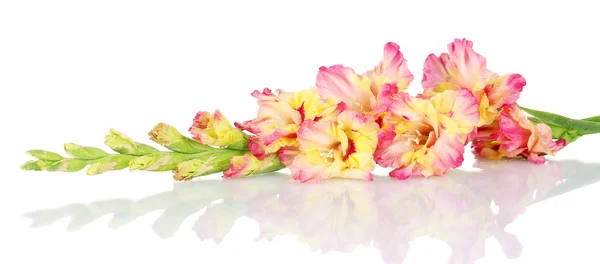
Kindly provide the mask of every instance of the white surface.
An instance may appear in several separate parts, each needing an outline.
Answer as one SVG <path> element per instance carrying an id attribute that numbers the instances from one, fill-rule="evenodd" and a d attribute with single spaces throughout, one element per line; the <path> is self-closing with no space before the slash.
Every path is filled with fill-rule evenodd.
<path id="1" fill-rule="evenodd" d="M 489 68 L 498 72 L 518 72 L 527 77 L 527 84 L 519 102 L 523 105 L 579 118 L 599 114 L 597 78 L 600 42 L 595 25 L 600 24 L 594 2 L 572 1 L 567 3 L 502 1 L 495 4 L 470 2 L 404 4 L 400 1 L 351 3 L 304 1 L 292 4 L 281 1 L 4 1 L 0 2 L 0 91 L 2 180 L 0 190 L 2 213 L 0 263 L 34 263 L 59 261 L 63 263 L 235 263 L 248 262 L 279 263 L 375 263 L 401 261 L 405 263 L 464 263 L 478 258 L 478 263 L 600 263 L 597 242 L 600 235 L 598 204 L 600 159 L 597 154 L 600 137 L 592 136 L 576 141 L 543 167 L 520 163 L 485 165 L 485 172 L 473 168 L 470 152 L 463 167 L 442 178 L 401 182 L 378 178 L 374 183 L 333 181 L 320 185 L 299 185 L 282 176 L 222 182 L 217 175 L 189 183 L 173 183 L 168 173 L 114 172 L 91 178 L 82 174 L 22 172 L 16 168 L 28 159 L 22 152 L 34 148 L 60 151 L 64 142 L 101 146 L 108 128 L 114 127 L 145 143 L 147 131 L 157 122 L 167 122 L 185 131 L 196 111 L 220 109 L 232 120 L 252 119 L 256 107 L 250 91 L 266 87 L 293 90 L 312 86 L 319 66 L 342 63 L 363 71 L 378 63 L 385 41 L 398 42 L 416 78 L 410 90 L 419 90 L 422 64 L 427 54 L 443 52 L 454 36 L 473 39 L 477 51 L 487 57 Z M 544 200 L 544 193 L 558 193 L 572 190 Z"/>

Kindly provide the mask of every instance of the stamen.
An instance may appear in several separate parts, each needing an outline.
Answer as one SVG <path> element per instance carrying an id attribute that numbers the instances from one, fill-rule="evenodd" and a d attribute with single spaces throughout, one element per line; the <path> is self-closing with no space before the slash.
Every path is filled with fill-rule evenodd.
<path id="1" fill-rule="evenodd" d="M 334 149 L 329 149 L 329 151 L 328 152 L 324 152 L 320 153 L 320 156 L 323 157 L 325 162 L 332 162 L 334 158 L 333 151 L 334 153 Z"/>

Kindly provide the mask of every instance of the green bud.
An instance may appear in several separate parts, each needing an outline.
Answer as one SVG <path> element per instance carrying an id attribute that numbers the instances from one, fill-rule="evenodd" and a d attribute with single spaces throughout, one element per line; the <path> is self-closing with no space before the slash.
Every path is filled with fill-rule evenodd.
<path id="1" fill-rule="evenodd" d="M 58 161 L 63 159 L 65 158 L 56 153 L 42 150 L 30 150 L 26 152 L 26 154 L 30 155 L 40 160 L 47 161 Z"/>
<path id="2" fill-rule="evenodd" d="M 21 169 L 31 171 L 40 171 L 44 169 L 46 167 L 50 165 L 56 161 L 33 160 L 35 161 L 29 161 L 22 165 L 21 168 Z"/>
<path id="3" fill-rule="evenodd" d="M 180 181 L 185 181 L 190 180 L 196 177 L 202 176 L 224 171 L 229 168 L 231 159 L 233 156 L 242 155 L 244 151 L 227 150 L 223 150 L 210 155 L 207 155 L 178 163 L 174 171 L 174 179 Z"/>
<path id="4" fill-rule="evenodd" d="M 168 149 L 176 152 L 185 153 L 198 153 L 215 149 L 197 141 L 183 136 L 173 127 L 169 125 L 162 123 L 158 123 L 149 133 L 150 139 L 155 142 L 164 146 Z"/>
<path id="5" fill-rule="evenodd" d="M 133 170 L 161 171 L 169 171 L 175 169 L 177 164 L 183 161 L 189 160 L 204 155 L 202 154 L 189 154 L 181 153 L 161 152 L 159 153 L 155 153 L 139 157 L 132 159 L 129 165 L 130 169 Z"/>
<path id="6" fill-rule="evenodd" d="M 65 158 L 65 159 L 58 161 L 55 162 L 43 168 L 44 170 L 51 171 L 73 172 L 79 171 L 89 164 L 89 161 L 69 158 Z"/>
<path id="7" fill-rule="evenodd" d="M 120 170 L 128 167 L 130 162 L 136 156 L 124 155 L 110 155 L 95 162 L 91 164 L 86 172 L 87 175 L 95 175 L 103 173 L 109 171 Z"/>
<path id="8" fill-rule="evenodd" d="M 105 144 L 118 153 L 130 155 L 140 156 L 148 154 L 153 153 L 159 152 L 159 150 L 145 144 L 135 142 L 125 134 L 114 129 L 110 129 L 110 133 L 105 137 Z"/>
<path id="9" fill-rule="evenodd" d="M 72 143 L 66 143 L 64 146 L 64 150 L 70 155 L 76 158 L 87 160 L 92 160 L 102 158 L 108 156 L 109 154 L 103 150 L 95 147 L 83 146 Z"/>

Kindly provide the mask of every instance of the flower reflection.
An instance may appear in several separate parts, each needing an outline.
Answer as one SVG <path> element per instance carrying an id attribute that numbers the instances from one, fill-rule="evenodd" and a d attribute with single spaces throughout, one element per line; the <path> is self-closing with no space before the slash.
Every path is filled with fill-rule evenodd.
<path id="1" fill-rule="evenodd" d="M 165 210 L 153 225 L 154 233 L 164 238 L 173 236 L 186 218 L 204 209 L 194 224 L 193 230 L 200 239 L 221 243 L 239 218 L 248 217 L 258 222 L 260 231 L 256 240 L 272 241 L 277 236 L 294 235 L 299 242 L 308 244 L 312 250 L 325 253 L 330 251 L 351 252 L 358 247 L 379 249 L 383 262 L 400 263 L 405 259 L 412 241 L 421 237 L 430 237 L 446 243 L 453 251 L 448 263 L 473 263 L 485 255 L 485 241 L 489 238 L 497 239 L 508 259 L 519 257 L 522 247 L 517 237 L 505 230 L 529 205 L 570 190 L 599 181 L 595 175 L 600 165 L 569 161 L 556 161 L 541 165 L 517 161 L 487 161 L 474 164 L 482 171 L 454 171 L 447 177 L 412 178 L 402 181 L 378 177 L 372 182 L 338 179 L 316 184 L 300 184 L 278 173 L 259 177 L 236 179 L 210 180 L 176 183 L 173 190 L 135 201 L 122 199 L 95 202 L 87 205 L 75 204 L 55 209 L 37 211 L 25 215 L 33 219 L 33 226 L 47 225 L 64 217 L 72 217 L 68 230 L 76 230 L 107 214 L 114 214 L 109 227 L 117 228 L 153 211 Z"/>

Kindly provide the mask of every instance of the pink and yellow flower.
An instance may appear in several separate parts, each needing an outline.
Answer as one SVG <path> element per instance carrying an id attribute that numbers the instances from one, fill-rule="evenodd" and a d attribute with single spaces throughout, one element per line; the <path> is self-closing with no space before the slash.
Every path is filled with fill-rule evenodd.
<path id="1" fill-rule="evenodd" d="M 552 141 L 552 132 L 549 126 L 543 123 L 537 124 L 533 124 L 525 115 L 521 110 L 514 106 L 505 106 L 502 110 L 498 118 L 491 125 L 485 126 L 478 130 L 477 136 L 473 141 L 473 147 L 476 155 L 491 159 L 524 157 L 535 163 L 544 163 L 546 160 L 544 156 L 548 154 L 555 155 L 557 151 L 563 148 L 566 144 L 565 139 L 560 139 L 556 141 Z"/>
<path id="2" fill-rule="evenodd" d="M 424 72 L 422 83 L 424 90 L 424 96 L 428 97 L 433 95 L 438 92 L 449 90 L 458 90 L 462 88 L 470 90 L 476 97 L 480 105 L 479 109 L 481 118 L 479 125 L 486 125 L 491 124 L 498 114 L 498 110 L 505 105 L 510 105 L 515 103 L 519 97 L 524 85 L 526 85 L 525 79 L 519 74 L 510 74 L 499 75 L 488 69 L 485 57 L 477 53 L 473 49 L 473 43 L 465 39 L 454 39 L 456 40 L 448 45 L 448 53 L 443 53 L 438 57 L 431 53 L 427 58 L 424 65 Z"/>
<path id="3" fill-rule="evenodd" d="M 401 53 L 397 44 L 390 42 L 385 45 L 384 50 L 384 58 L 374 69 L 363 74 L 357 74 L 352 68 L 341 65 L 335 65 L 328 67 L 321 67 L 317 76 L 316 84 L 320 97 L 328 103 L 336 105 L 342 102 L 346 103 L 349 109 L 353 109 L 363 113 L 370 114 L 376 108 L 381 97 L 380 92 L 384 84 L 391 83 L 395 83 L 399 91 L 405 90 L 414 78 L 408 69 L 406 61 Z"/>
<path id="4" fill-rule="evenodd" d="M 245 136 L 243 132 L 233 127 L 226 117 L 217 109 L 213 114 L 203 111 L 197 113 L 189 130 L 195 140 L 207 145 L 218 146 L 227 146 L 240 141 L 245 140 Z"/>
<path id="5" fill-rule="evenodd" d="M 286 92 L 280 89 L 274 93 L 269 89 L 265 88 L 262 93 L 258 91 L 253 91 L 252 96 L 258 99 L 259 110 L 256 118 L 242 123 L 235 123 L 236 127 L 251 132 L 257 136 L 250 138 L 249 147 L 251 151 L 257 158 L 262 159 L 268 155 L 276 152 L 282 148 L 297 148 L 298 144 L 296 133 L 303 122 L 307 120 L 317 120 L 332 111 L 334 107 L 321 101 L 317 92 L 316 88 L 302 90 L 297 92 Z"/>
<path id="6" fill-rule="evenodd" d="M 405 93 L 396 93 L 396 87 L 392 85 L 387 85 L 383 87 L 382 93 L 389 98 L 379 107 L 377 111 L 387 111 L 391 114 L 385 118 L 383 122 L 388 124 L 388 128 L 379 132 L 379 140 L 377 149 L 375 153 L 375 160 L 380 166 L 395 168 L 389 175 L 399 179 L 405 179 L 411 176 L 429 176 L 445 174 L 449 169 L 458 167 L 462 164 L 466 137 L 479 122 L 478 104 L 476 98 L 468 89 L 450 90 L 435 94 L 429 99 L 412 97 Z"/>
<path id="7" fill-rule="evenodd" d="M 345 178 L 369 180 L 373 179 L 371 172 L 374 168 L 373 154 L 377 145 L 377 132 L 379 128 L 372 116 L 362 114 L 354 110 L 345 110 L 335 117 L 330 119 L 323 119 L 318 121 L 308 120 L 303 123 L 298 132 L 299 151 L 289 166 L 293 178 L 301 182 L 319 182 L 326 179 L 335 178 Z"/>

